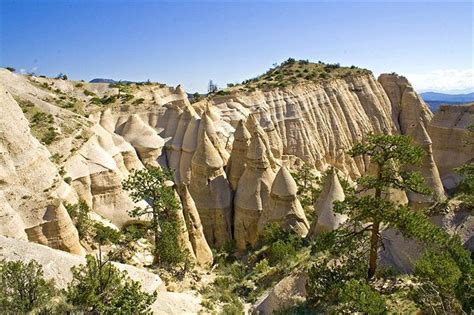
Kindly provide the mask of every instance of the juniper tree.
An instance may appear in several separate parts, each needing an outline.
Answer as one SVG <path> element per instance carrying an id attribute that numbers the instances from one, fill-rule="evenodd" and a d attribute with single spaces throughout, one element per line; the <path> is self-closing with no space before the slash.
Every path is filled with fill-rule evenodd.
<path id="1" fill-rule="evenodd" d="M 180 205 L 175 193 L 172 180 L 173 176 L 172 171 L 151 166 L 145 168 L 140 170 L 134 170 L 127 179 L 122 182 L 123 189 L 127 191 L 134 202 L 147 201 L 148 206 L 144 207 L 136 207 L 128 212 L 132 217 L 143 218 L 148 218 L 152 221 L 146 226 L 152 231 L 154 238 L 154 251 L 155 263 L 159 263 L 169 265 L 175 265 L 185 261 L 187 257 L 186 251 L 183 247 L 180 240 L 181 223 L 178 219 L 177 214 Z"/>

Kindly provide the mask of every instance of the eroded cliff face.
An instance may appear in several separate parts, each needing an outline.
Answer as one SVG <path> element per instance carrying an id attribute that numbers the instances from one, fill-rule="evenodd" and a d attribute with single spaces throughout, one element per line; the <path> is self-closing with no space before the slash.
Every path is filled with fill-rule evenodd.
<path id="1" fill-rule="evenodd" d="M 82 249 L 80 245 L 77 232 L 61 204 L 61 199 L 66 200 L 75 196 L 68 186 L 61 178 L 55 166 L 50 160 L 51 155 L 45 147 L 31 135 L 27 120 L 12 95 L 4 86 L 0 84 L 0 203 L 0 230 L 3 235 L 47 244 L 54 248 L 65 249 L 75 253 L 81 253 Z"/>
<path id="2" fill-rule="evenodd" d="M 350 158 L 346 152 L 369 133 L 401 133 L 411 135 L 424 147 L 427 155 L 422 173 L 442 198 L 437 163 L 446 159 L 439 141 L 432 134 L 441 123 L 431 122 L 432 114 L 405 78 L 395 75 L 381 75 L 378 80 L 368 73 L 349 75 L 317 83 L 307 82 L 266 91 L 243 92 L 236 88 L 191 105 L 184 90 L 180 86 L 172 88 L 161 85 L 130 85 L 124 93 L 121 87 L 17 76 L 13 78 L 2 72 L 0 77 L 20 97 L 28 97 L 37 106 L 57 108 L 53 103 L 56 93 L 61 96 L 69 95 L 87 105 L 81 109 L 90 114 L 87 118 L 71 113 L 68 109 L 60 108 L 59 113 L 64 117 L 75 117 L 83 126 L 70 134 L 62 133 L 60 139 L 47 147 L 52 153 L 66 147 L 70 149 L 59 162 L 72 185 L 62 184 L 62 195 L 69 190 L 76 199 L 84 199 L 96 214 L 119 228 L 133 222 L 127 211 L 137 206 L 121 188 L 121 183 L 133 169 L 140 169 L 146 164 L 165 166 L 175 170 L 175 182 L 182 198 L 186 201 L 184 218 L 192 221 L 186 223 L 193 227 L 188 236 L 199 235 L 190 241 L 195 252 L 197 248 L 208 248 L 202 242 L 201 228 L 209 244 L 220 247 L 234 237 L 242 248 L 256 241 L 261 214 L 265 211 L 265 218 L 281 217 L 281 209 L 268 206 L 275 175 L 284 164 L 284 160 L 300 158 L 321 171 L 334 167 L 350 177 L 356 177 L 369 170 L 369 160 Z M 12 223 L 25 221 L 17 213 L 21 205 L 9 202 L 4 208 L 4 234 L 13 233 Z M 41 176 L 43 182 L 58 172 L 53 164 L 41 157 L 34 160 L 53 174 Z M 187 212 L 194 206 L 200 217 L 198 221 Z M 452 135 L 457 126 L 443 127 Z M 3 199 L 9 200 L 8 191 L 2 189 Z M 451 165 L 445 165 L 441 175 L 451 170 Z M 5 174 L 13 174 L 10 169 L 5 161 Z M 101 111 L 94 94 L 106 109 Z M 419 201 L 417 196 L 408 196 L 412 202 Z M 473 152 L 467 149 L 463 162 Z M 15 237 L 28 237 L 20 231 Z M 204 261 L 209 261 L 208 254 L 202 254 Z M 290 184 L 281 191 L 293 189 Z M 36 166 L 27 166 L 28 172 Z M 34 186 L 38 190 L 47 188 Z"/>
<path id="3" fill-rule="evenodd" d="M 288 88 L 266 92 L 258 91 L 248 94 L 237 93 L 223 97 L 213 97 L 212 102 L 223 118 L 235 127 L 240 119 L 245 119 L 250 113 L 254 113 L 263 129 L 270 129 L 274 127 L 283 145 L 283 154 L 296 156 L 314 165 L 320 170 L 332 165 L 355 177 L 365 170 L 366 164 L 361 160 L 353 160 L 346 155 L 347 150 L 369 133 L 396 132 L 396 126 L 392 119 L 392 109 L 390 101 L 380 83 L 370 75 L 360 75 L 335 80 L 321 84 L 309 83 Z"/>

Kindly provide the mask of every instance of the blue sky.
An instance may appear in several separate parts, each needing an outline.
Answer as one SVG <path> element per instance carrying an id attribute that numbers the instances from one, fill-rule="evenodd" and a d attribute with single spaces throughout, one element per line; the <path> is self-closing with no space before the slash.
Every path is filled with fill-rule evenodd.
<path id="1" fill-rule="evenodd" d="M 266 71 L 273 63 L 282 61 L 290 57 L 365 67 L 373 70 L 375 74 L 394 71 L 407 76 L 418 90 L 434 90 L 451 92 L 455 90 L 474 91 L 473 2 L 409 1 L 218 1 L 186 1 L 38 0 L 0 0 L 0 65 L 51 76 L 64 72 L 71 78 L 88 80 L 98 77 L 132 80 L 153 80 L 173 85 L 182 84 L 188 92 L 205 91 L 210 78 L 222 86 L 230 82 L 238 82 Z"/>

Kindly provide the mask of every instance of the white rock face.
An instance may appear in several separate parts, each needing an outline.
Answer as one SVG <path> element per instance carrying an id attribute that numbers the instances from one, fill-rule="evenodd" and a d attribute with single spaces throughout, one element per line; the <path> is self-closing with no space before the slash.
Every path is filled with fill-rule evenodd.
<path id="1" fill-rule="evenodd" d="M 49 220 L 50 213 L 59 207 L 57 202 L 53 201 L 63 189 L 62 184 L 66 185 L 59 176 L 56 168 L 53 163 L 49 160 L 50 154 L 31 134 L 28 124 L 19 106 L 8 91 L 0 83 L 0 221 L 0 228 L 1 234 L 22 239 L 28 239 L 35 242 L 45 243 L 51 246 L 78 253 L 83 251 L 78 239 L 77 232 L 64 208 L 59 215 Z"/>
<path id="2" fill-rule="evenodd" d="M 252 311 L 264 315 L 274 314 L 279 311 L 298 304 L 305 301 L 307 295 L 305 286 L 308 276 L 304 273 L 295 273 L 284 278 L 279 282 L 268 292 L 261 297 L 252 307 Z"/>
<path id="3" fill-rule="evenodd" d="M 132 169 L 142 169 L 143 165 L 135 152 L 134 148 L 119 135 L 110 133 L 97 123 L 92 129 L 95 133 L 66 163 L 64 168 L 72 180 L 72 186 L 76 191 L 80 199 L 84 200 L 92 210 L 118 227 L 121 227 L 137 219 L 129 217 L 128 211 L 132 209 L 136 206 L 145 206 L 144 202 L 140 204 L 135 204 L 129 197 L 127 192 L 123 191 L 121 186 L 122 180 L 126 179 Z"/>

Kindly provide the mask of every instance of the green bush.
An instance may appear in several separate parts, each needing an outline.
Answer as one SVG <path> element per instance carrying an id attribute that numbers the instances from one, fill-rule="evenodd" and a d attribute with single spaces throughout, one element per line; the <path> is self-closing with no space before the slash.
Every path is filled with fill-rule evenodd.
<path id="1" fill-rule="evenodd" d="M 132 280 L 128 277 L 126 272 L 120 271 L 108 261 L 102 261 L 101 256 L 97 259 L 88 254 L 86 265 L 72 267 L 73 279 L 69 284 L 65 293 L 67 301 L 82 311 L 89 314 L 140 314 L 150 312 L 149 308 L 156 298 L 156 293 L 150 294 L 141 291 L 141 285 L 137 282 Z"/>
<path id="2" fill-rule="evenodd" d="M 351 313 L 374 314 L 382 314 L 386 313 L 386 307 L 384 299 L 380 293 L 375 290 L 368 284 L 364 281 L 352 279 L 343 285 L 340 291 L 340 304 L 338 307 L 339 311 L 346 313 Z"/>
<path id="3" fill-rule="evenodd" d="M 44 280 L 42 267 L 36 261 L 32 260 L 27 263 L 20 261 L 12 261 L 8 262 L 3 259 L 0 263 L 0 312 L 7 314 L 27 313 L 46 304 L 55 294 L 54 283 L 51 281 Z"/>
<path id="4" fill-rule="evenodd" d="M 48 130 L 47 129 L 41 139 L 42 142 L 47 145 L 51 144 L 56 138 L 58 134 L 57 133 L 54 128 L 55 127 L 50 127 Z"/>
<path id="5" fill-rule="evenodd" d="M 95 96 L 96 94 L 95 93 L 85 89 L 83 92 L 86 96 Z"/>
<path id="6" fill-rule="evenodd" d="M 80 200 L 77 204 L 65 204 L 66 209 L 70 216 L 78 231 L 80 239 L 83 239 L 92 232 L 92 228 L 93 226 L 92 221 L 89 217 L 90 208 L 84 200 Z"/>
<path id="7" fill-rule="evenodd" d="M 102 244 L 112 243 L 113 244 L 118 244 L 123 234 L 119 231 L 104 225 L 98 222 L 94 224 L 94 226 L 95 234 L 94 239 L 97 243 Z"/>
<path id="8" fill-rule="evenodd" d="M 461 271 L 454 260 L 449 254 L 436 252 L 432 251 L 428 251 L 416 262 L 414 274 L 422 279 L 431 281 L 444 291 L 449 292 L 453 292 L 459 281 L 462 275 Z"/>

